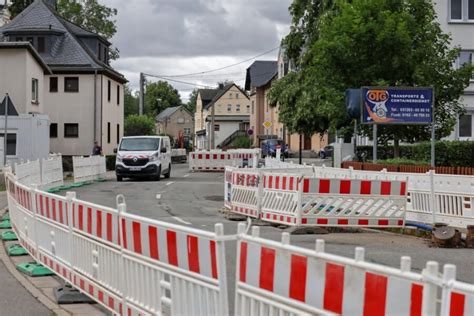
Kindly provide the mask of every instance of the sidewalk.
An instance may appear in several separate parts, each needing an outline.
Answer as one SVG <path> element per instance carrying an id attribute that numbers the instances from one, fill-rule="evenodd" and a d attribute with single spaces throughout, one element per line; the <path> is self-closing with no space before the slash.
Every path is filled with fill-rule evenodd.
<path id="1" fill-rule="evenodd" d="M 10 273 L 3 262 L 4 261 L 0 261 L 0 310 L 2 315 L 36 315 L 40 316 L 47 315 L 53 315 L 53 313 L 42 304 L 15 279 Z M 0 192 L 0 210 L 5 208 L 7 205 L 6 192 Z M 1 246 L 3 247 L 3 242 Z"/>

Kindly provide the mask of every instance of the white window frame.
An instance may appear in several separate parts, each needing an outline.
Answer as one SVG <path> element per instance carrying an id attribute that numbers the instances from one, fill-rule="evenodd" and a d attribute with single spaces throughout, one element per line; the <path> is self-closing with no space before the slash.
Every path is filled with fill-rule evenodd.
<path id="1" fill-rule="evenodd" d="M 453 19 L 451 10 L 452 8 L 452 1 L 455 1 L 453 0 L 449 0 L 447 1 L 448 5 L 448 22 L 451 23 L 474 23 L 474 16 L 473 18 L 469 18 L 469 1 L 471 0 L 461 0 L 461 19 Z"/>
<path id="2" fill-rule="evenodd" d="M 39 80 L 35 78 L 32 78 L 31 82 L 32 86 L 32 98 L 31 102 L 37 104 L 39 103 Z"/>
<path id="3" fill-rule="evenodd" d="M 240 109 L 240 104 L 239 104 L 237 105 L 236 106 L 236 112 L 240 112 L 241 108 Z"/>
<path id="4" fill-rule="evenodd" d="M 460 121 L 461 115 L 458 119 L 458 126 L 457 126 L 459 138 L 461 140 L 469 140 L 473 138 L 474 137 L 473 124 L 474 115 L 470 113 L 466 113 L 465 116 L 470 116 L 471 122 L 471 135 L 469 136 L 461 136 L 461 123 Z"/>
<path id="5" fill-rule="evenodd" d="M 460 55 L 463 52 L 467 52 L 471 54 L 471 64 L 474 65 L 474 50 L 461 50 Z M 456 69 L 459 69 L 461 67 L 461 63 L 460 56 L 459 56 L 456 61 Z M 474 72 L 473 72 L 470 79 L 471 82 L 474 82 Z"/>
<path id="6" fill-rule="evenodd" d="M 232 112 L 232 106 L 233 105 L 229 104 L 227 106 L 227 112 Z"/>
<path id="7" fill-rule="evenodd" d="M 16 136 L 15 153 L 15 155 L 6 155 L 7 158 L 16 158 L 18 155 L 18 130 L 7 130 L 7 135 L 10 134 L 15 134 Z M 1 131 L 1 133 L 0 134 L 2 134 L 5 135 L 5 131 Z M 4 148 L 4 151 L 7 151 L 7 148 Z M 1 135 L 0 135 L 0 139 L 1 137 Z M 3 138 L 2 141 L 4 141 Z M 3 136 L 6 137 L 8 136 Z M 8 148 L 8 145 L 7 146 Z"/>

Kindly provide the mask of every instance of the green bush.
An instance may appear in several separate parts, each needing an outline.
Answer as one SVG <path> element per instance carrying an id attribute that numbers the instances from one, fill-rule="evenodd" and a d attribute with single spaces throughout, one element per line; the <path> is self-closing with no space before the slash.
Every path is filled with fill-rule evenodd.
<path id="1" fill-rule="evenodd" d="M 474 142 L 470 141 L 437 141 L 435 147 L 435 161 L 437 166 L 458 167 L 474 167 Z M 419 162 L 418 164 L 428 164 L 431 160 L 431 142 L 422 142 L 422 143 L 411 145 L 404 145 L 400 146 L 400 158 L 410 161 Z M 357 146 L 357 159 L 360 161 L 370 162 L 372 159 L 372 146 Z M 378 146 L 377 153 L 378 162 L 393 159 L 393 146 Z M 365 154 L 364 158 L 361 157 Z"/>
<path id="2" fill-rule="evenodd" d="M 250 148 L 251 146 L 251 141 L 249 137 L 247 136 L 239 136 L 235 138 L 231 144 L 230 147 L 235 148 Z"/>
<path id="3" fill-rule="evenodd" d="M 153 118 L 147 116 L 131 115 L 125 119 L 124 128 L 124 132 L 125 136 L 133 136 L 152 135 L 156 134 L 155 122 Z"/>

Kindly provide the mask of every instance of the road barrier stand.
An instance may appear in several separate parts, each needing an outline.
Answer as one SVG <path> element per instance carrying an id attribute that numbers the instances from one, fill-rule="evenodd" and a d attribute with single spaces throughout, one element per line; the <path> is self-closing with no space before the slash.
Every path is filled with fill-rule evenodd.
<path id="1" fill-rule="evenodd" d="M 232 180 L 234 167 L 225 166 L 224 185 L 224 207 L 228 209 L 232 209 Z"/>

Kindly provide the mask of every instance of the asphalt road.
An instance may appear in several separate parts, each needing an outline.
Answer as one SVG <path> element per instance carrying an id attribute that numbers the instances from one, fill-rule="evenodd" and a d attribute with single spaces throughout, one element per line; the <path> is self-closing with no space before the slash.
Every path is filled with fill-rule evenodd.
<path id="1" fill-rule="evenodd" d="M 238 222 L 226 220 L 218 211 L 223 205 L 223 173 L 189 173 L 187 164 L 174 164 L 171 179 L 163 179 L 159 182 L 145 181 L 128 181 L 120 182 L 110 181 L 83 187 L 76 190 L 78 198 L 104 205 L 115 207 L 115 198 L 117 194 L 124 194 L 127 204 L 128 212 L 155 219 L 206 230 L 213 231 L 215 223 L 223 223 L 226 234 L 236 234 Z M 474 251 L 470 249 L 446 249 L 430 248 L 426 240 L 414 237 L 370 231 L 364 231 L 356 233 L 344 232 L 321 235 L 291 235 L 292 244 L 314 249 L 316 237 L 326 240 L 326 251 L 332 253 L 348 257 L 354 257 L 354 247 L 363 246 L 366 250 L 366 261 L 373 262 L 395 267 L 399 267 L 401 256 L 412 256 L 412 267 L 414 271 L 421 271 L 429 260 L 439 261 L 440 265 L 451 263 L 456 265 L 458 279 L 474 284 Z M 261 236 L 275 240 L 279 240 L 282 232 L 286 230 L 264 225 L 261 229 Z M 230 244 L 227 248 L 227 260 L 228 266 L 234 266 L 235 260 L 235 248 Z M 229 271 L 228 276 L 233 277 L 235 272 Z"/>

